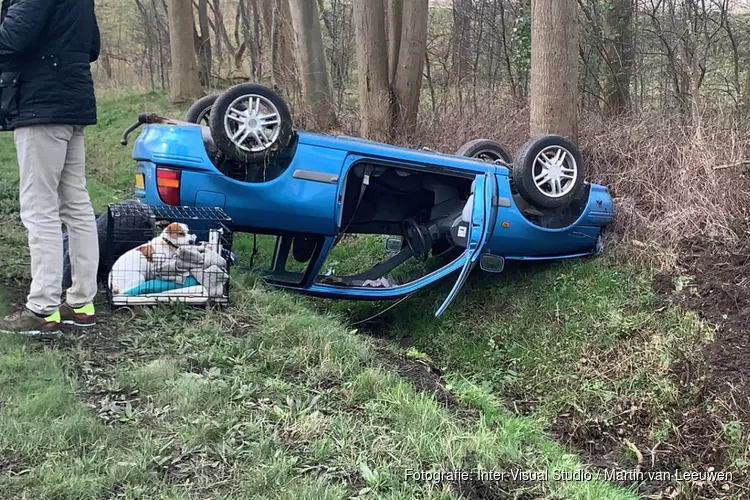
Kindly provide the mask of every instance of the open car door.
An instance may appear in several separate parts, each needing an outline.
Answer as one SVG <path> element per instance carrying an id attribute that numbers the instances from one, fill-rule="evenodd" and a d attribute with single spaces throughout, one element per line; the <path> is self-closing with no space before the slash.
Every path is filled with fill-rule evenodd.
<path id="1" fill-rule="evenodd" d="M 495 189 L 494 178 L 489 174 L 477 175 L 473 188 L 473 192 L 469 200 L 474 203 L 467 203 L 467 209 L 472 210 L 469 219 L 469 232 L 465 257 L 465 263 L 453 288 L 445 300 L 435 314 L 436 318 L 440 317 L 456 298 L 478 261 L 484 246 L 489 239 L 492 225 L 492 201 Z"/>
<path id="2" fill-rule="evenodd" d="M 495 213 L 491 203 L 498 188 L 493 171 L 478 173 L 473 182 L 471 193 L 464 206 L 460 225 L 455 227 L 456 231 L 454 238 L 463 240 L 461 246 L 466 249 L 459 257 L 442 267 L 409 282 L 392 286 L 368 286 L 358 282 L 376 279 L 385 275 L 414 255 L 407 246 L 403 246 L 401 251 L 387 261 L 380 263 L 364 272 L 349 276 L 323 275 L 318 274 L 312 283 L 299 290 L 312 295 L 329 298 L 377 300 L 390 300 L 402 298 L 458 272 L 460 275 L 452 290 L 436 314 L 438 318 L 455 299 L 475 265 L 480 259 L 484 246 L 489 240 L 495 220 Z M 330 248 L 323 251 L 318 261 L 327 258 Z"/>

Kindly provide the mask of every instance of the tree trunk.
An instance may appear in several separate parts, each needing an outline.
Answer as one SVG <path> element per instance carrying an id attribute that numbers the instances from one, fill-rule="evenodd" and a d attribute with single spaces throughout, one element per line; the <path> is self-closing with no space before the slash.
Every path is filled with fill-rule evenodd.
<path id="1" fill-rule="evenodd" d="M 404 0 L 402 36 L 395 79 L 393 85 L 396 101 L 396 126 L 404 130 L 411 130 L 416 125 L 418 113 L 419 102 L 426 50 L 429 6 L 429 0 Z"/>
<path id="2" fill-rule="evenodd" d="M 295 31 L 291 19 L 290 5 L 289 0 L 277 0 L 277 9 L 275 18 L 278 41 L 278 54 L 277 63 L 281 69 L 283 87 L 287 92 L 296 94 L 299 90 L 300 80 L 299 70 L 295 56 L 296 51 L 295 40 Z"/>
<path id="3" fill-rule="evenodd" d="M 632 0 L 612 0 L 611 8 L 607 12 L 606 18 L 609 35 L 609 51 L 610 70 L 608 77 L 606 91 L 606 100 L 608 112 L 611 116 L 616 116 L 628 111 L 631 105 L 630 87 L 635 54 L 634 53 L 632 25 L 633 13 L 633 7 Z"/>
<path id="4" fill-rule="evenodd" d="M 253 68 L 253 77 L 257 80 L 261 78 L 263 74 L 263 59 L 262 55 L 263 43 L 263 39 L 262 35 L 263 29 L 263 23 L 261 17 L 260 9 L 257 2 L 251 2 L 253 9 L 253 30 L 255 43 L 251 46 L 254 50 L 254 59 L 256 63 Z"/>
<path id="5" fill-rule="evenodd" d="M 274 85 L 288 93 L 295 93 L 298 83 L 298 78 L 295 60 L 294 31 L 290 18 L 290 11 L 289 0 L 262 0 L 261 4 L 264 25 L 271 46 L 272 80 Z"/>
<path id="6" fill-rule="evenodd" d="M 258 4 L 261 10 L 263 25 L 270 45 L 272 68 L 272 81 L 274 85 L 280 84 L 276 80 L 280 78 L 277 73 L 277 66 L 275 63 L 278 56 L 278 41 L 277 26 L 275 21 L 277 13 L 276 2 L 278 0 L 261 0 Z"/>
<path id="7" fill-rule="evenodd" d="M 694 129 L 696 138 L 701 139 L 703 138 L 702 127 L 702 121 L 700 99 L 700 88 L 702 84 L 703 74 L 697 59 L 695 56 L 690 67 L 689 79 L 690 111 L 690 121 Z"/>
<path id="8" fill-rule="evenodd" d="M 740 69 L 741 67 L 738 46 L 734 35 L 734 31 L 731 25 L 733 22 L 728 14 L 725 20 L 725 29 L 726 29 L 732 53 L 733 71 L 733 80 L 732 82 L 738 97 L 742 95 L 742 86 L 740 82 Z"/>
<path id="9" fill-rule="evenodd" d="M 191 0 L 169 0 L 169 20 L 172 69 L 171 88 L 171 101 L 176 104 L 197 99 L 202 95 L 194 46 L 194 24 Z"/>
<path id="10" fill-rule="evenodd" d="M 212 69 L 212 55 L 207 0 L 198 0 L 198 15 L 200 34 L 195 31 L 196 35 L 195 41 L 199 72 L 199 80 L 204 88 L 210 88 Z"/>
<path id="11" fill-rule="evenodd" d="M 360 132 L 363 137 L 373 140 L 383 141 L 387 139 L 390 124 L 389 95 L 389 69 L 388 65 L 385 35 L 385 9 L 383 0 L 355 0 L 353 13 L 356 37 L 356 51 L 359 76 L 360 126 Z"/>
<path id="12" fill-rule="evenodd" d="M 576 0 L 532 0 L 531 78 L 530 126 L 532 135 L 557 134 L 578 141 L 578 43 L 577 6 Z"/>
<path id="13" fill-rule="evenodd" d="M 385 0 L 387 9 L 387 20 L 386 24 L 388 52 L 387 53 L 389 82 L 393 83 L 395 80 L 402 38 L 402 34 L 404 11 L 404 0 Z"/>
<path id="14" fill-rule="evenodd" d="M 169 34 L 169 29 L 168 8 L 166 0 L 162 0 L 161 3 L 166 20 L 163 22 L 157 5 L 156 0 L 152 0 L 152 6 L 156 17 L 155 28 L 156 36 L 157 40 L 158 54 L 159 74 L 161 83 L 161 89 L 166 90 L 170 85 L 170 81 L 169 68 L 171 68 L 171 53 L 169 53 L 171 46 Z"/>
<path id="15" fill-rule="evenodd" d="M 99 61 L 108 79 L 111 80 L 113 77 L 113 71 L 109 54 L 108 45 L 108 40 L 101 36 L 100 49 L 100 54 Z"/>
<path id="16" fill-rule="evenodd" d="M 213 0 L 211 7 L 214 17 L 214 21 L 213 25 L 214 29 L 215 39 L 213 46 L 215 59 L 219 62 L 219 67 L 217 70 L 217 74 L 221 74 L 221 68 L 223 56 L 223 48 L 222 46 L 224 39 L 222 30 L 224 26 L 221 10 L 221 5 L 220 0 Z"/>
<path id="17" fill-rule="evenodd" d="M 499 4 L 499 8 L 503 49 L 505 64 L 507 75 L 511 88 L 511 95 L 515 101 L 518 97 L 518 90 L 516 81 L 514 77 L 513 66 L 513 60 L 509 46 L 509 42 L 507 34 L 506 14 L 505 11 L 504 0 L 494 0 Z"/>
<path id="18" fill-rule="evenodd" d="M 251 74 L 255 77 L 261 70 L 261 63 L 259 53 L 259 46 L 260 42 L 255 35 L 255 20 L 250 17 L 253 12 L 249 12 L 252 6 L 248 0 L 240 0 L 238 4 L 239 14 L 244 41 L 244 52 L 248 53 L 251 64 Z"/>
<path id="19" fill-rule="evenodd" d="M 472 18 L 473 3 L 472 0 L 453 0 L 453 18 L 454 20 L 452 38 L 453 62 L 453 67 L 456 72 L 455 76 L 455 80 L 459 87 L 459 93 L 461 83 L 468 77 L 471 71 L 470 55 L 472 46 L 471 44 Z"/>
<path id="20" fill-rule="evenodd" d="M 296 46 L 303 91 L 312 117 L 319 128 L 326 129 L 338 126 L 329 75 L 327 71 L 326 58 L 323 42 L 320 18 L 317 3 L 312 0 L 289 0 L 292 21 L 297 42 Z"/>
<path id="21" fill-rule="evenodd" d="M 230 39 L 223 16 L 224 14 L 224 8 L 220 0 L 213 0 L 212 4 L 209 4 L 214 14 L 216 39 L 216 47 L 215 52 L 218 59 L 222 62 L 224 53 L 223 46 L 232 54 L 236 51 Z"/>

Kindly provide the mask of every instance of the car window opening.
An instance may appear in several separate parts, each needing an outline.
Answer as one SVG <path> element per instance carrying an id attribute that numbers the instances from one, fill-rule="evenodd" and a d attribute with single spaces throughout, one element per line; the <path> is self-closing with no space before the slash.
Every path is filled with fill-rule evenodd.
<path id="1" fill-rule="evenodd" d="M 319 283 L 348 287 L 389 288 L 407 283 L 431 273 L 436 265 L 442 268 L 446 257 L 452 260 L 461 255 L 466 247 L 473 204 L 473 178 L 362 162 L 352 167 L 346 179 L 345 194 L 342 206 L 341 229 L 337 243 L 318 278 Z M 338 243 L 346 243 L 347 238 L 367 238 L 382 250 L 388 238 L 401 238 L 401 247 L 396 251 L 373 251 L 371 257 L 380 257 L 367 262 L 368 267 L 339 273 L 335 265 L 337 252 L 342 254 L 346 252 Z"/>

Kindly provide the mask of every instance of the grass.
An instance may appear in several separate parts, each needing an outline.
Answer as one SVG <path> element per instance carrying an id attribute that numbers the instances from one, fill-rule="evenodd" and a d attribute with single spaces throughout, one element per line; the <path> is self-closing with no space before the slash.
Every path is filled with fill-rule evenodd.
<path id="1" fill-rule="evenodd" d="M 618 436 L 613 463 L 635 468 L 639 462 L 625 440 L 637 442 L 647 450 L 673 444 L 680 434 L 671 420 L 698 400 L 697 391 L 683 389 L 674 368 L 681 361 L 699 362 L 702 347 L 713 339 L 713 331 L 692 312 L 663 305 L 651 290 L 649 273 L 623 269 L 621 255 L 616 251 L 602 258 L 533 266 L 509 265 L 502 276 L 480 275 L 469 281 L 439 323 L 431 318 L 453 284 L 448 282 L 413 297 L 378 318 L 374 330 L 419 359 L 429 359 L 444 370 L 451 389 L 470 383 L 517 413 L 530 416 L 548 430 L 563 426 L 563 437 L 583 449 L 600 440 L 606 444 L 608 435 Z M 347 318 L 364 319 L 384 309 L 380 304 L 339 302 L 322 306 L 335 309 Z M 731 458 L 715 467 L 741 472 L 744 460 L 733 463 Z M 747 443 L 737 436 L 734 440 L 737 455 L 748 452 Z M 688 459 L 677 454 L 677 463 L 691 467 Z"/>
<path id="2" fill-rule="evenodd" d="M 495 470 L 586 470 L 575 453 L 552 440 L 545 431 L 556 415 L 571 408 L 612 419 L 632 404 L 657 412 L 652 434 L 666 439 L 671 431 L 661 410 L 683 397 L 668 369 L 675 356 L 692 356 L 711 335 L 694 316 L 669 307 L 658 311 L 646 276 L 622 270 L 612 258 L 511 270 L 504 277 L 474 277 L 440 323 L 430 318 L 449 288 L 447 283 L 415 296 L 383 317 L 382 333 L 416 366 L 433 361 L 445 370 L 449 390 L 460 404 L 444 406 L 434 395 L 420 392 L 381 356 L 382 343 L 347 326 L 351 318 L 359 319 L 379 311 L 380 304 L 317 301 L 269 290 L 250 274 L 235 272 L 232 306 L 225 312 L 162 306 L 131 314 L 112 314 L 100 330 L 71 337 L 53 346 L 0 335 L 0 491 L 3 499 L 194 498 L 232 499 L 253 498 L 451 498 L 475 494 L 481 483 L 438 484 L 406 478 L 406 471 Z M 87 130 L 90 191 L 97 212 L 130 194 L 133 170 L 128 148 L 119 147 L 119 134 L 144 109 L 168 109 L 161 94 L 117 98 L 100 103 L 100 124 Z M 0 134 L 0 277 L 6 290 L 24 290 L 28 277 L 25 237 L 17 217 L 17 176 L 11 138 Z M 520 484 L 509 480 L 488 484 L 498 497 L 607 499 L 638 498 L 634 493 L 599 480 L 562 481 L 550 479 Z M 338 272 L 383 252 L 380 240 L 358 237 L 332 257 Z M 726 432 L 738 443 L 734 458 L 743 459 L 742 430 L 730 425 Z M 246 236 L 234 248 L 245 258 L 253 245 Z M 18 294 L 0 297 L 4 313 Z M 524 411 L 513 412 L 513 402 L 524 405 Z"/>
<path id="3" fill-rule="evenodd" d="M 390 335 L 426 353 L 465 376 L 481 382 L 509 399 L 534 403 L 538 415 L 549 418 L 571 407 L 605 415 L 618 409 L 616 403 L 626 399 L 647 405 L 670 405 L 676 402 L 678 391 L 669 370 L 681 352 L 690 356 L 711 339 L 711 333 L 693 313 L 667 308 L 660 311 L 647 276 L 618 268 L 610 257 L 548 266 L 510 268 L 503 277 L 487 276 L 471 280 L 438 326 L 429 319 L 447 290 L 443 289 L 414 298 L 411 304 L 404 304 L 410 315 L 396 309 L 388 319 Z"/>

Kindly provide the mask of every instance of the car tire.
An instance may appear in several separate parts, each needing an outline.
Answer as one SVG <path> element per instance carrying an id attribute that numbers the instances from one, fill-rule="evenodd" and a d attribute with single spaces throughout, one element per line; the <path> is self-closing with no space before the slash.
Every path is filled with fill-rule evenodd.
<path id="1" fill-rule="evenodd" d="M 193 103 L 188 110 L 185 116 L 185 121 L 192 123 L 209 126 L 210 122 L 210 115 L 212 107 L 219 96 L 217 95 L 209 95 L 198 100 Z"/>
<path id="2" fill-rule="evenodd" d="M 229 158 L 240 163 L 251 164 L 267 163 L 288 145 L 293 133 L 293 125 L 290 111 L 284 100 L 273 89 L 257 84 L 237 84 L 218 97 L 211 110 L 210 121 L 211 134 L 218 148 Z M 248 117 L 248 108 L 253 107 Z"/>
<path id="3" fill-rule="evenodd" d="M 572 142 L 560 136 L 546 135 L 530 139 L 518 153 L 512 167 L 513 183 L 519 194 L 528 202 L 540 208 L 558 208 L 565 207 L 582 195 L 584 184 L 583 162 L 579 148 Z"/>
<path id="4" fill-rule="evenodd" d="M 469 142 L 460 147 L 455 154 L 459 156 L 482 159 L 486 161 L 495 162 L 499 160 L 508 165 L 512 164 L 512 159 L 506 148 L 502 145 L 494 141 L 486 139 L 478 139 Z"/>

